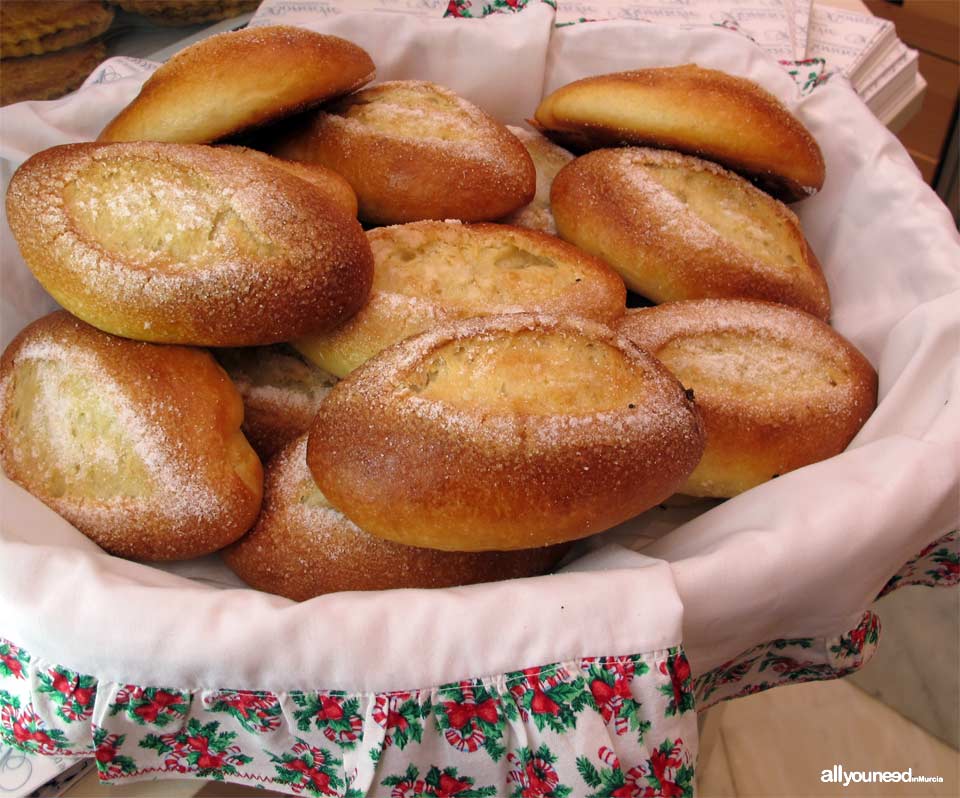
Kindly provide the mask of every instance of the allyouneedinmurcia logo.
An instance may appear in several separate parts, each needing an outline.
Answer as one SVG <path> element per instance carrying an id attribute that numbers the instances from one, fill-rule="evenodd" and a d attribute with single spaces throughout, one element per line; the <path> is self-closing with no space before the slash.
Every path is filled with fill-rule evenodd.
<path id="1" fill-rule="evenodd" d="M 944 779 L 940 776 L 913 776 L 912 768 L 902 771 L 847 771 L 841 764 L 836 764 L 830 769 L 821 771 L 821 783 L 836 783 L 846 787 L 853 783 L 875 783 L 902 782 L 925 783 L 942 783 Z"/>

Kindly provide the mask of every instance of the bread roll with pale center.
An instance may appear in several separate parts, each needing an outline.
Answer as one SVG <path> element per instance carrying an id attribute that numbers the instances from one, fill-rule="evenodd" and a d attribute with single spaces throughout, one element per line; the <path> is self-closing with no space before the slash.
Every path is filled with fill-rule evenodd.
<path id="1" fill-rule="evenodd" d="M 359 223 L 328 195 L 291 173 L 243 153 L 209 146 L 134 142 L 114 144 L 71 144 L 42 151 L 25 162 L 12 177 L 7 196 L 8 221 L 25 260 L 41 284 L 67 310 L 104 331 L 140 340 L 208 346 L 246 346 L 270 344 L 333 328 L 353 315 L 367 299 L 372 278 L 373 256 Z"/>
<path id="2" fill-rule="evenodd" d="M 62 516 L 109 553 L 140 560 L 180 560 L 208 554 L 236 540 L 253 525 L 259 511 L 262 492 L 262 467 L 242 432 L 243 404 L 237 391 L 209 353 L 198 349 L 141 343 L 103 333 L 62 311 L 33 322 L 14 339 L 0 359 L 0 460 L 4 473 Z"/>
<path id="3" fill-rule="evenodd" d="M 370 300 L 352 319 L 330 332 L 298 339 L 294 345 L 320 367 L 342 377 L 386 347 L 449 319 L 517 312 L 542 312 L 557 315 L 575 315 L 611 324 L 625 311 L 625 286 L 619 276 L 607 264 L 548 234 L 504 225 L 428 221 L 375 229 L 366 233 L 374 255 L 374 280 Z"/>
<path id="4" fill-rule="evenodd" d="M 659 359 L 685 386 L 692 389 L 706 429 L 707 444 L 702 460 L 679 491 L 694 496 L 731 497 L 772 478 L 843 452 L 877 404 L 877 376 L 872 366 L 856 348 L 822 321 L 795 309 L 770 303 L 732 300 L 698 300 L 629 311 L 617 326 L 619 331 Z"/>
<path id="5" fill-rule="evenodd" d="M 651 68 L 584 78 L 556 90 L 542 101 L 535 114 L 536 121 L 556 142 L 577 152 L 612 146 L 641 145 L 674 150 L 714 161 L 750 178 L 765 190 L 787 203 L 803 199 L 817 192 L 824 183 L 825 165 L 819 146 L 806 128 L 777 98 L 750 80 L 691 64 L 680 66 Z"/>
<path id="6" fill-rule="evenodd" d="M 373 226 L 431 219 L 457 219 L 465 221 L 492 221 L 526 205 L 535 197 L 536 171 L 527 150 L 505 127 L 471 103 L 440 85 L 422 81 L 392 81 L 359 91 L 306 116 L 280 133 L 268 149 L 279 157 L 322 164 L 344 176 L 358 195 L 360 219 Z"/>
<path id="7" fill-rule="evenodd" d="M 368 534 L 330 505 L 316 484 L 306 464 L 307 435 L 291 443 L 266 467 L 264 509 L 253 531 L 222 552 L 226 564 L 252 587 L 300 601 L 327 593 L 350 590 L 379 590 L 403 588 L 439 588 L 539 575 L 555 566 L 569 547 L 561 545 L 509 552 L 448 552 L 402 545 Z"/>
<path id="8" fill-rule="evenodd" d="M 335 386 L 321 406 L 309 437 L 308 465 L 327 500 L 361 528 L 383 538 L 410 545 L 454 551 L 512 550 L 536 547 L 589 536 L 635 516 L 675 492 L 700 460 L 704 440 L 699 415 L 680 384 L 660 363 L 626 339 L 595 322 L 530 314 L 515 314 L 451 322 L 396 345 L 369 361 Z"/>
<path id="9" fill-rule="evenodd" d="M 805 239 L 798 220 L 788 208 L 738 176 L 710 162 L 670 152 L 638 147 L 594 151 L 573 161 L 558 174 L 552 187 L 552 208 L 560 237 L 603 259 L 619 272 L 629 288 L 657 303 L 687 299 L 714 298 L 745 298 L 772 301 L 795 306 L 826 320 L 830 314 L 829 291 L 817 259 Z"/>

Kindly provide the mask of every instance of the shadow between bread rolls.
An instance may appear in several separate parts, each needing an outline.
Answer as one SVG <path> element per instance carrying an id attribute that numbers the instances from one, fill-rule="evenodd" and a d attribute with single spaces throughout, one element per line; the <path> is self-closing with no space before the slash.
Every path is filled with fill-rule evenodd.
<path id="1" fill-rule="evenodd" d="M 307 435 L 303 435 L 284 448 L 266 467 L 263 510 L 254 529 L 221 553 L 226 564 L 252 587 L 300 601 L 327 593 L 349 590 L 374 590 L 404 588 L 436 588 L 539 575 L 554 567 L 570 547 L 564 544 L 517 551 L 465 552 L 418 548 L 389 541 L 366 533 L 329 504 L 315 482 L 306 463 Z"/>
<path id="2" fill-rule="evenodd" d="M 372 278 L 373 258 L 360 225 L 330 195 L 281 168 L 234 150 L 198 145 L 134 142 L 114 144 L 71 144 L 44 150 L 26 161 L 13 176 L 7 196 L 8 221 L 25 260 L 44 288 L 67 310 L 104 331 L 144 341 L 211 346 L 247 346 L 280 342 L 334 327 L 355 313 L 367 298 Z"/>
<path id="3" fill-rule="evenodd" d="M 290 442 L 308 431 L 323 399 L 337 381 L 337 377 L 315 366 L 290 346 L 279 344 L 265 347 L 223 348 L 213 350 L 214 356 L 227 373 L 242 398 L 244 406 L 243 432 L 261 459 L 265 463 Z"/>
<path id="4" fill-rule="evenodd" d="M 322 404 L 310 433 L 306 460 L 319 487 L 334 507 L 371 534 L 408 545 L 447 550 L 476 551 L 532 548 L 589 536 L 637 515 L 675 492 L 700 460 L 704 441 L 700 416 L 678 381 L 656 360 L 602 324 L 526 313 L 450 322 L 389 348 L 336 385 Z"/>

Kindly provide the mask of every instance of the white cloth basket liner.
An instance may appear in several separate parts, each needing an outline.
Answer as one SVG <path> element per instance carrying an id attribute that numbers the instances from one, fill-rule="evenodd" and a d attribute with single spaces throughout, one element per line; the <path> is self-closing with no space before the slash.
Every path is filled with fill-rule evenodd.
<path id="1" fill-rule="evenodd" d="M 680 31 L 636 22 L 602 22 L 554 29 L 551 9 L 543 4 L 520 13 L 477 20 L 437 19 L 367 12 L 323 18 L 310 27 L 351 39 L 371 51 L 381 79 L 422 78 L 446 84 L 509 124 L 531 116 L 542 94 L 583 76 L 632 68 L 693 62 L 753 78 L 782 99 L 816 135 L 827 161 L 827 184 L 821 193 L 795 207 L 831 286 L 834 326 L 863 350 L 880 372 L 880 406 L 845 454 L 791 473 L 705 512 L 654 510 L 601 538 L 646 547 L 644 557 L 619 546 L 601 547 L 556 576 L 448 590 L 337 594 L 299 604 L 241 587 L 215 557 L 162 569 L 109 557 L 45 507 L 5 479 L 0 483 L 0 634 L 44 659 L 108 681 L 200 688 L 389 690 L 431 685 L 581 656 L 634 654 L 675 645 L 682 638 L 696 675 L 759 643 L 779 637 L 822 636 L 851 628 L 889 577 L 911 556 L 956 525 L 960 250 L 951 218 L 893 136 L 881 126 L 842 79 L 835 78 L 802 100 L 784 70 L 749 41 L 723 30 Z M 21 104 L 0 110 L 2 187 L 27 155 L 54 144 L 93 139 L 108 119 L 135 95 L 150 69 L 140 61 L 116 58 L 102 66 L 79 92 L 54 102 Z M 2 229 L 2 343 L 52 306 L 21 260 L 4 218 Z"/>

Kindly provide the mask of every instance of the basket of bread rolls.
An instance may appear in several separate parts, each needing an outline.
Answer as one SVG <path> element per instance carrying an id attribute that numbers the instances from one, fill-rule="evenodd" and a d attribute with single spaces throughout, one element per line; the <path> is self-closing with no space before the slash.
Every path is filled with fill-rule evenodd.
<path id="1" fill-rule="evenodd" d="M 105 781 L 197 776 L 305 795 L 692 795 L 697 745 L 696 716 L 743 653 L 781 639 L 820 641 L 805 678 L 831 678 L 864 664 L 877 640 L 865 608 L 903 564 L 955 526 L 956 464 L 956 231 L 902 149 L 839 79 L 802 98 L 789 75 L 749 42 L 725 31 L 681 31 L 623 22 L 555 28 L 547 5 L 484 20 L 433 20 L 364 11 L 288 27 L 262 8 L 250 27 L 199 41 L 162 64 L 127 64 L 126 78 L 89 82 L 46 121 L 14 104 L 3 113 L 3 336 L 0 366 L 0 739 L 30 753 L 89 757 Z"/>

